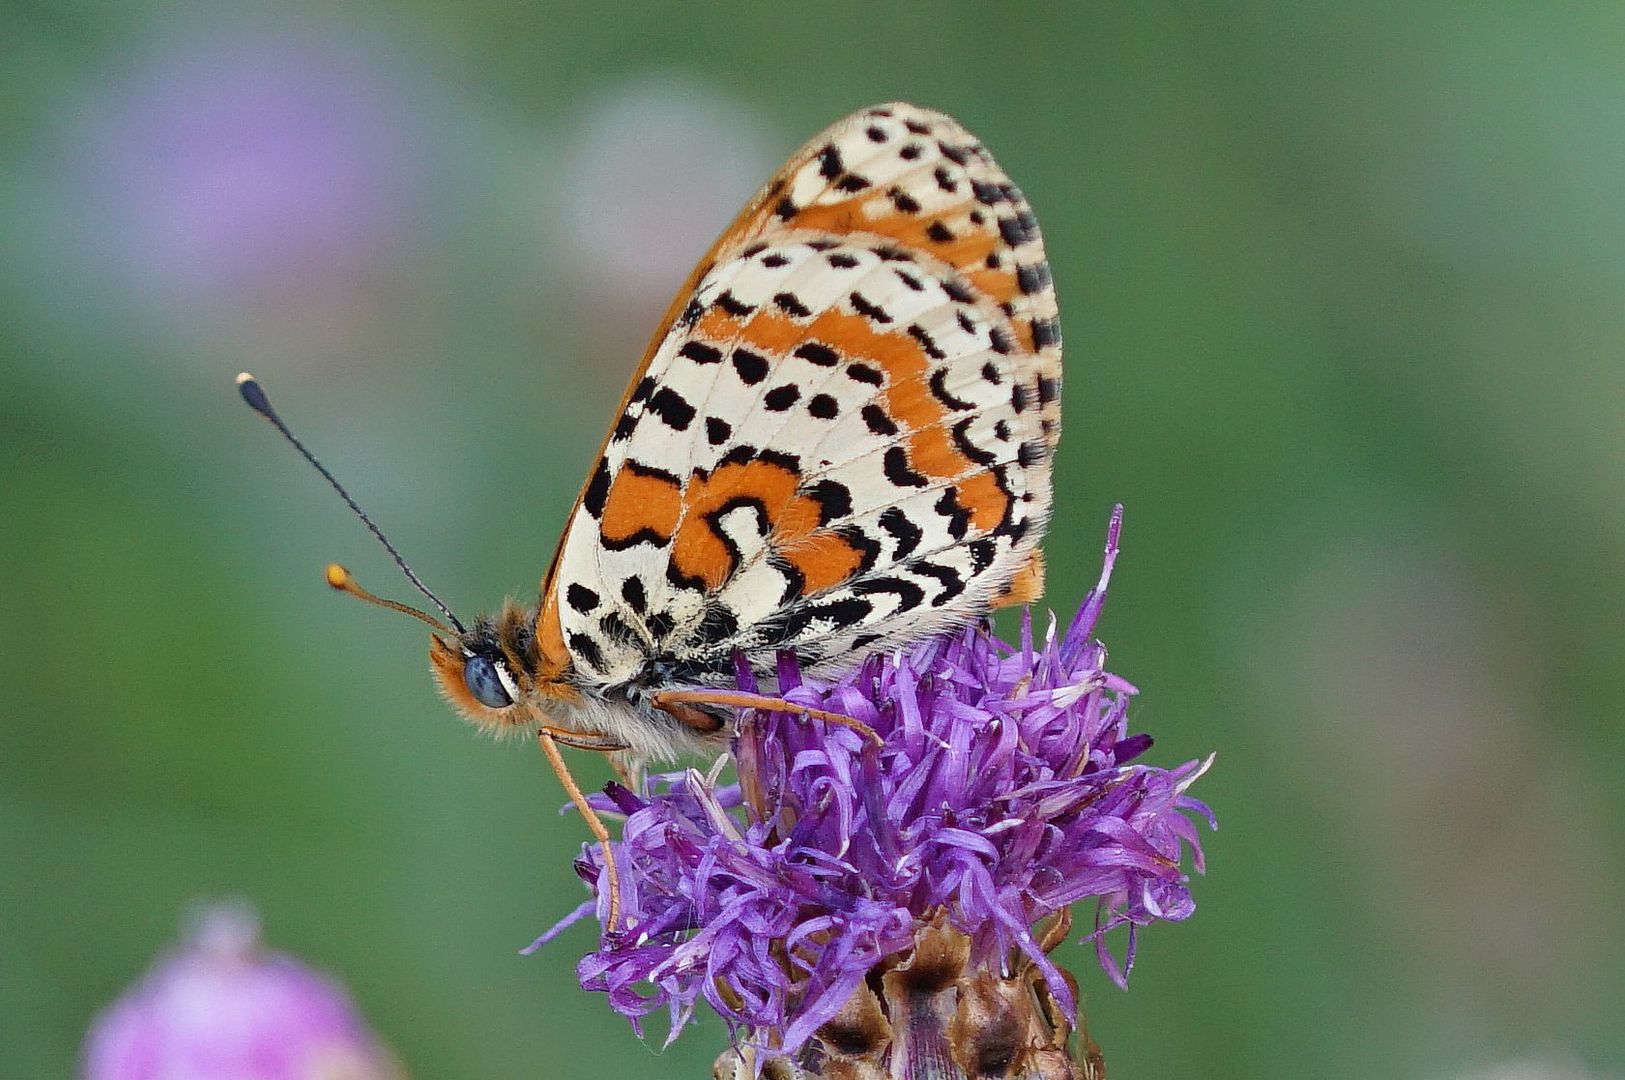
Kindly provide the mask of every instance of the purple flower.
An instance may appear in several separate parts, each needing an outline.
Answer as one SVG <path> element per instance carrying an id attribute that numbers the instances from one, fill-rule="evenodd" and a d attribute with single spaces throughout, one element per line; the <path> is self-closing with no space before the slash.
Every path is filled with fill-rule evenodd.
<path id="1" fill-rule="evenodd" d="M 239 909 L 215 908 L 204 912 L 185 947 L 163 960 L 93 1023 L 84 1049 L 82 1080 L 382 1080 L 401 1080 L 405 1076 L 386 1049 L 373 1037 L 341 986 L 284 955 L 261 951 L 254 916 Z"/>
<path id="2" fill-rule="evenodd" d="M 64 158 L 52 164 L 70 196 L 74 213 L 65 226 L 79 254 L 142 298 L 164 307 L 251 310 L 271 298 L 353 295 L 369 270 L 400 254 L 423 212 L 422 170 L 411 167 L 432 120 L 421 119 L 423 87 L 383 46 L 330 21 L 255 16 L 202 19 L 135 49 L 126 72 L 85 85 L 82 99 L 63 109 Z"/>
<path id="3" fill-rule="evenodd" d="M 583 987 L 608 993 L 611 1006 L 634 1022 L 659 1007 L 669 1010 L 673 1038 L 701 1000 L 770 1052 L 794 1054 L 884 965 L 914 951 L 921 929 L 941 922 L 968 942 L 970 967 L 998 973 L 1008 957 L 1024 956 L 1070 1023 L 1076 1011 L 1075 993 L 1040 939 L 1070 905 L 1094 901 L 1093 938 L 1102 967 L 1122 986 L 1133 963 L 1138 929 L 1156 920 L 1183 920 L 1195 909 L 1180 865 L 1188 850 L 1198 871 L 1203 861 L 1192 813 L 1213 820 L 1207 808 L 1185 792 L 1209 763 L 1193 761 L 1171 770 L 1131 762 L 1152 745 L 1149 736 L 1128 733 L 1127 706 L 1136 688 L 1105 670 L 1106 649 L 1091 637 L 1117 550 L 1121 508 L 1112 516 L 1103 574 L 1064 633 L 1035 636 L 1029 615 L 1017 647 L 1002 644 L 983 625 L 864 662 L 854 673 L 829 683 L 803 678 L 791 656 L 780 659 L 777 687 L 785 699 L 854 717 L 883 738 L 878 749 L 855 731 L 782 714 L 747 715 L 733 747 L 739 783 L 725 786 L 694 771 L 657 777 L 642 795 L 611 785 L 607 802 L 627 816 L 617 854 L 623 920 L 578 967 Z M 587 846 L 576 869 L 602 896 L 605 881 L 597 850 Z M 1121 961 L 1107 949 L 1106 931 L 1128 927 Z M 741 670 L 741 688 L 755 690 L 749 671 Z M 595 908 L 589 902 L 566 925 Z"/>

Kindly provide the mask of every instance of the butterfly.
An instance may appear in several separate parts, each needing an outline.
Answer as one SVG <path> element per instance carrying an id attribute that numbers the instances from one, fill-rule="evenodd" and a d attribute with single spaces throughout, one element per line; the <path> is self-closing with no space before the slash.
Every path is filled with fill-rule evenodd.
<path id="1" fill-rule="evenodd" d="M 328 568 L 332 586 L 429 622 L 431 669 L 446 699 L 483 728 L 534 731 L 612 861 L 607 836 L 569 777 L 554 743 L 616 753 L 622 762 L 660 761 L 725 747 L 740 708 L 793 709 L 819 722 L 846 718 L 737 689 L 741 661 L 770 682 L 779 653 L 791 649 L 809 675 L 834 674 L 866 656 L 967 625 L 1003 605 L 1031 602 L 1043 589 L 1042 537 L 1052 511 L 1052 462 L 1060 429 L 1061 341 L 1054 288 L 1037 223 L 1027 201 L 978 140 L 947 114 L 893 102 L 850 114 L 807 142 L 756 194 L 682 284 L 632 379 L 566 524 L 534 609 L 510 604 L 466 627 L 422 583 L 346 493 L 338 489 L 448 622 L 366 592 L 339 566 Z M 271 408 L 258 382 L 240 375 L 242 395 L 307 454 Z"/>

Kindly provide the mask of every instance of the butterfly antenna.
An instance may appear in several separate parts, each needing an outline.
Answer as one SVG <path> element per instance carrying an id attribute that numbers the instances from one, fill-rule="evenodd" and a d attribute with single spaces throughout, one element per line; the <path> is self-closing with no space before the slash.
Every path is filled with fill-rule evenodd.
<path id="1" fill-rule="evenodd" d="M 467 633 L 464 626 L 451 611 L 424 583 L 412 569 L 401 554 L 334 476 L 297 438 L 274 410 L 261 384 L 248 372 L 237 375 L 236 383 L 242 397 L 249 406 L 272 424 L 289 443 L 322 475 L 348 506 L 385 548 L 406 577 L 446 618 L 459 635 Z M 330 586 L 373 603 L 412 615 L 441 630 L 446 630 L 437 621 L 413 608 L 377 597 L 358 586 L 345 570 L 335 564 L 328 568 L 327 575 Z"/>

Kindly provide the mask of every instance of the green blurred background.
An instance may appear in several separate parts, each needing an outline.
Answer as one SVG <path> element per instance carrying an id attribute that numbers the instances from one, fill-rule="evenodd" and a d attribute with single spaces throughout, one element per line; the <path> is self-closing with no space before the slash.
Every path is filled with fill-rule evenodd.
<path id="1" fill-rule="evenodd" d="M 1109 505 L 1127 504 L 1124 553 L 1102 630 L 1163 764 L 1220 752 L 1200 790 L 1221 816 L 1193 921 L 1148 931 L 1130 993 L 1112 989 L 1084 948 L 1067 947 L 1114 1077 L 1606 1077 L 1625 1062 L 1624 760 L 1625 460 L 1625 11 L 1615 4 L 708 6 L 409 2 L 244 9 L 143 3 L 8 3 L 0 43 L 0 555 L 6 616 L 0 636 L 0 1078 L 69 1076 L 85 1024 L 167 944 L 188 901 L 237 894 L 259 904 L 271 942 L 341 976 L 417 1078 L 705 1077 L 724 1031 L 708 1019 L 660 1056 L 572 978 L 586 926 L 528 960 L 515 951 L 582 898 L 568 865 L 582 834 L 537 752 L 480 738 L 451 718 L 428 684 L 421 627 L 330 594 L 320 567 L 336 557 L 386 596 L 408 592 L 384 556 L 310 471 L 237 401 L 230 378 L 247 367 L 451 604 L 466 614 L 533 591 L 615 400 L 668 295 L 737 205 L 805 138 L 849 109 L 900 96 L 955 113 L 996 152 L 1040 214 L 1060 291 L 1069 373 L 1049 599 L 1068 613 L 1093 579 Z"/>

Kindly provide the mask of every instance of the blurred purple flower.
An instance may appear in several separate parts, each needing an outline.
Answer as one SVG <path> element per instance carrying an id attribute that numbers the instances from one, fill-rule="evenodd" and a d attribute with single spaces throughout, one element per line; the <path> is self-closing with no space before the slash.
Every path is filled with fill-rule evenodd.
<path id="1" fill-rule="evenodd" d="M 1208 764 L 1196 760 L 1171 770 L 1129 763 L 1152 745 L 1149 736 L 1128 734 L 1126 710 L 1135 688 L 1104 669 L 1106 649 L 1091 637 L 1117 551 L 1121 507 L 1112 519 L 1103 574 L 1064 634 L 1035 642 L 1029 616 L 1018 647 L 1003 645 L 982 625 L 896 653 L 870 657 L 856 672 L 828 684 L 803 678 L 791 657 L 780 660 L 778 687 L 788 700 L 842 713 L 868 724 L 885 742 L 878 750 L 856 732 L 780 714 L 755 714 L 743 722 L 733 750 L 740 783 L 723 787 L 693 771 L 662 777 L 642 796 L 612 785 L 607 802 L 628 816 L 618 848 L 623 920 L 579 966 L 583 987 L 608 993 L 612 1007 L 633 1021 L 660 1007 L 670 1010 L 674 1038 L 701 997 L 729 1023 L 781 1053 L 793 1054 L 835 1015 L 877 967 L 914 949 L 917 932 L 940 917 L 969 940 L 971 965 L 997 973 L 1009 956 L 1025 955 L 1070 1021 L 1076 1010 L 1075 993 L 1034 934 L 1035 925 L 1081 901 L 1096 901 L 1094 941 L 1101 965 L 1125 987 L 1141 925 L 1187 918 L 1195 908 L 1180 864 L 1188 850 L 1198 871 L 1203 860 L 1192 815 L 1213 816 L 1186 791 Z M 600 893 L 595 910 L 604 918 L 602 869 L 596 847 L 587 846 L 576 869 Z M 1121 962 L 1107 950 L 1104 934 L 1121 925 L 1129 928 Z M 594 909 L 589 902 L 542 940 Z"/>
<path id="2" fill-rule="evenodd" d="M 283 955 L 260 951 L 255 917 L 240 909 L 226 907 L 206 910 L 182 950 L 164 959 L 93 1023 L 84 1048 L 82 1080 L 400 1080 L 405 1076 L 387 1050 L 373 1036 L 339 984 Z"/>
<path id="3" fill-rule="evenodd" d="M 391 73 L 369 45 L 336 26 L 252 19 L 210 23 L 152 47 L 125 75 L 93 86 L 78 109 L 68 170 L 82 243 L 138 290 L 166 300 L 250 299 L 257 288 L 319 289 L 341 285 L 396 248 L 420 207 L 413 165 L 416 125 L 410 83 Z"/>

